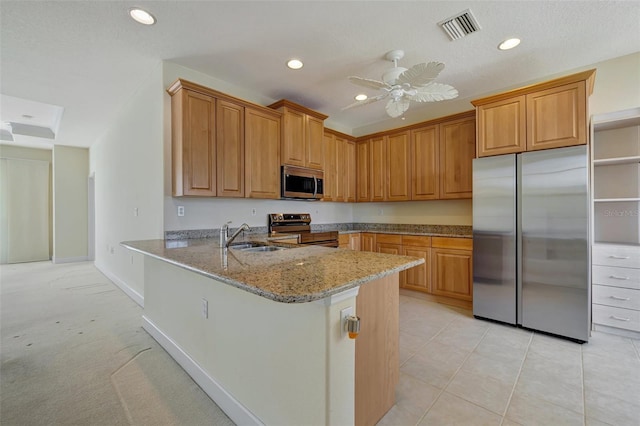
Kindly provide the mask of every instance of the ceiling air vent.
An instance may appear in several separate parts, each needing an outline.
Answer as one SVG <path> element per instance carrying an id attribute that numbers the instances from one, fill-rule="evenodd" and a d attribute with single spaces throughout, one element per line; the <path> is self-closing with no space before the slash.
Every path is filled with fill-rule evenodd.
<path id="1" fill-rule="evenodd" d="M 456 15 L 438 23 L 449 37 L 452 40 L 456 40 L 478 31 L 482 28 L 481 27 L 470 9 L 468 9 Z"/>

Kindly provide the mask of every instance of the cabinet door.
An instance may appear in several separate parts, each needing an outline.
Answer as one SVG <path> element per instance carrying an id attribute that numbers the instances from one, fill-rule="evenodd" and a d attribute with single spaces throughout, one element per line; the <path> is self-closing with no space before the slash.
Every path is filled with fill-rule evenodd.
<path id="1" fill-rule="evenodd" d="M 386 196 L 387 164 L 387 153 L 386 148 L 387 138 L 385 137 L 371 138 L 368 143 L 370 144 L 370 156 L 371 160 L 370 165 L 369 183 L 370 199 L 372 201 L 384 201 Z"/>
<path id="2" fill-rule="evenodd" d="M 349 234 L 341 234 L 338 236 L 338 240 L 339 248 L 349 248 L 350 237 Z"/>
<path id="3" fill-rule="evenodd" d="M 402 255 L 424 258 L 425 263 L 401 272 L 400 275 L 400 286 L 402 287 L 427 293 L 430 288 L 430 273 L 431 269 L 430 265 L 431 261 L 431 248 L 418 246 L 402 246 Z"/>
<path id="4" fill-rule="evenodd" d="M 409 152 L 410 148 L 409 131 L 399 133 L 387 136 L 387 196 L 386 200 L 395 201 L 410 200 L 410 189 L 409 180 L 410 171 L 409 162 Z"/>
<path id="5" fill-rule="evenodd" d="M 472 252 L 467 250 L 460 250 L 436 248 L 432 248 L 432 259 L 431 266 L 432 270 L 431 285 L 431 293 L 436 295 L 445 296 L 462 300 L 472 301 Z"/>
<path id="6" fill-rule="evenodd" d="M 346 172 L 347 160 L 346 162 L 347 148 L 347 143 L 346 139 L 335 137 L 336 153 L 335 159 L 336 157 L 335 191 L 334 201 L 346 201 L 346 196 L 345 192 L 347 184 Z"/>
<path id="7" fill-rule="evenodd" d="M 400 255 L 402 251 L 402 246 L 397 244 L 384 243 L 380 242 L 376 242 L 376 252 L 381 253 L 387 254 Z"/>
<path id="8" fill-rule="evenodd" d="M 186 195 L 193 196 L 216 196 L 216 186 L 215 101 L 213 97 L 208 96 L 182 89 L 180 94 L 172 96 L 172 107 L 173 195 L 178 196 Z"/>
<path id="9" fill-rule="evenodd" d="M 526 139 L 527 135 L 526 124 L 526 102 L 525 95 L 498 101 L 484 105 L 478 106 L 476 112 L 478 132 L 478 157 L 524 152 L 526 148 Z"/>
<path id="10" fill-rule="evenodd" d="M 585 81 L 579 82 L 526 95 L 527 109 L 527 147 L 528 151 L 587 144 L 587 133 L 586 96 Z"/>
<path id="11" fill-rule="evenodd" d="M 370 201 L 369 183 L 370 165 L 370 141 L 365 141 L 357 144 L 356 153 L 356 177 L 357 187 L 356 194 L 358 202 L 365 202 Z"/>
<path id="12" fill-rule="evenodd" d="M 361 251 L 374 252 L 376 249 L 376 243 L 375 239 L 376 235 L 372 233 L 361 233 L 361 238 L 360 236 L 361 244 L 360 242 Z"/>
<path id="13" fill-rule="evenodd" d="M 217 100 L 216 111 L 216 125 L 217 165 L 216 169 L 217 177 L 217 195 L 223 197 L 244 197 L 244 192 L 245 188 L 244 181 L 245 176 L 244 169 L 244 107 L 222 100 Z"/>
<path id="14" fill-rule="evenodd" d="M 305 162 L 306 167 L 321 170 L 323 170 L 324 160 L 323 142 L 324 134 L 324 125 L 323 121 L 311 116 L 306 116 L 306 134 L 305 145 L 307 150 Z"/>
<path id="15" fill-rule="evenodd" d="M 440 143 L 439 147 L 440 165 L 440 199 L 472 198 L 472 161 L 475 155 L 475 118 L 466 118 L 440 124 Z"/>
<path id="16" fill-rule="evenodd" d="M 354 233 L 356 234 L 348 234 L 349 236 L 349 248 L 352 250 L 356 251 L 360 251 L 361 245 L 361 238 L 359 233 Z"/>
<path id="17" fill-rule="evenodd" d="M 345 165 L 345 201 L 350 202 L 356 202 L 356 189 L 357 185 L 356 178 L 356 143 L 351 141 L 346 141 L 345 148 L 346 152 Z"/>
<path id="18" fill-rule="evenodd" d="M 280 129 L 281 121 L 279 116 L 271 115 L 261 111 L 246 108 L 245 113 L 245 169 L 246 197 L 257 198 L 280 199 Z"/>
<path id="19" fill-rule="evenodd" d="M 304 167 L 306 151 L 305 145 L 306 127 L 305 129 L 306 114 L 284 107 L 282 135 L 282 164 L 294 165 Z"/>
<path id="20" fill-rule="evenodd" d="M 329 133 L 325 133 L 324 136 L 324 189 L 323 199 L 326 201 L 335 201 L 336 177 L 336 145 L 335 136 Z"/>
<path id="21" fill-rule="evenodd" d="M 438 147 L 439 141 L 439 127 L 435 125 L 411 131 L 411 200 L 425 200 L 438 199 L 439 195 L 439 183 L 438 179 L 439 163 L 439 151 Z"/>

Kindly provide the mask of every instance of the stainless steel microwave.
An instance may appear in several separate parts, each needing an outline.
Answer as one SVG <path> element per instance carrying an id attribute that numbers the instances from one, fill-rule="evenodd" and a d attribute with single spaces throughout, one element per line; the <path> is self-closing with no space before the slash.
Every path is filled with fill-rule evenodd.
<path id="1" fill-rule="evenodd" d="M 281 197 L 285 198 L 315 200 L 323 198 L 323 188 L 324 172 L 320 170 L 285 165 L 282 166 L 281 181 Z"/>

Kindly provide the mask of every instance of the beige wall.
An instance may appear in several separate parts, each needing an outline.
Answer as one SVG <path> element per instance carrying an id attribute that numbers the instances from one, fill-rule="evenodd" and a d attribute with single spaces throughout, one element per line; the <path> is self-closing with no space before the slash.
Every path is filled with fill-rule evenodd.
<path id="1" fill-rule="evenodd" d="M 135 92 L 105 133 L 90 148 L 90 172 L 95 175 L 96 238 L 95 265 L 140 304 L 144 293 L 143 283 L 142 258 L 119 245 L 121 241 L 163 238 L 163 110 L 163 95 L 165 87 L 162 81 L 162 66 L 160 62 L 152 73 L 140 83 L 139 89 Z"/>
<path id="2" fill-rule="evenodd" d="M 86 260 L 88 255 L 88 213 L 87 182 L 89 171 L 89 149 L 56 145 L 53 150 L 53 192 L 54 196 L 53 217 L 53 234 L 54 248 L 53 259 L 55 263 Z"/>
<path id="3" fill-rule="evenodd" d="M 52 149 L 44 149 L 28 148 L 11 145 L 0 144 L 0 157 L 7 158 L 11 158 L 37 160 L 52 162 Z M 53 255 L 53 195 L 52 173 L 50 179 L 49 198 L 50 202 L 49 211 L 49 254 L 51 258 Z"/>

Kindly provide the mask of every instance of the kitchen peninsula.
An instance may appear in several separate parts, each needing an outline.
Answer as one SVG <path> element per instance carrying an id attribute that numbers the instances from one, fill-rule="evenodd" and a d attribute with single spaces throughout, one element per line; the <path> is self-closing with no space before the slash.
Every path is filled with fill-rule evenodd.
<path id="1" fill-rule="evenodd" d="M 419 258 L 319 247 L 302 247 L 256 253 L 219 247 L 210 239 L 176 241 L 160 240 L 125 242 L 123 246 L 144 254 L 145 303 L 143 321 L 144 327 L 237 424 L 375 424 L 395 402 L 395 389 L 398 379 L 398 288 L 399 272 L 423 263 Z M 344 332 L 344 318 L 349 307 L 361 318 L 361 333 L 354 342 Z"/>

